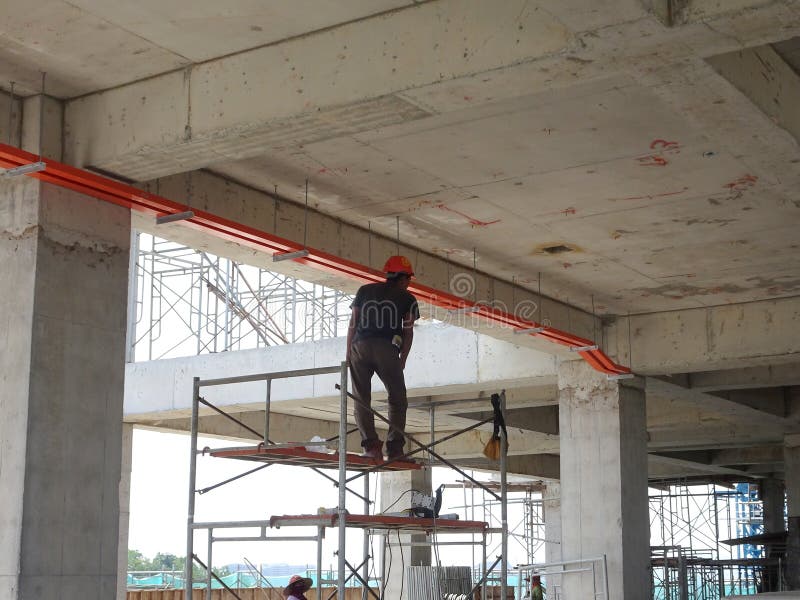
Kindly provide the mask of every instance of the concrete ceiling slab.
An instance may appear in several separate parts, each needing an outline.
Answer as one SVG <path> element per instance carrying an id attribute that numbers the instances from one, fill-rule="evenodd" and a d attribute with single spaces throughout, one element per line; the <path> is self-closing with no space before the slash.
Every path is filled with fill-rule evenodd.
<path id="1" fill-rule="evenodd" d="M 17 82 L 17 93 L 25 95 L 40 92 L 40 70 L 48 73 L 47 92 L 58 97 L 70 97 L 173 70 L 189 63 L 186 59 L 137 35 L 63 0 L 44 0 L 32 3 L 21 0 L 6 0 L 0 6 L 0 82 Z"/>
<path id="2" fill-rule="evenodd" d="M 648 312 L 753 300 L 797 293 L 800 276 L 791 258 L 796 250 L 793 231 L 800 214 L 789 185 L 794 173 L 752 173 L 744 150 L 721 146 L 647 87 L 626 76 L 616 76 L 390 125 L 349 136 L 316 142 L 265 157 L 215 165 L 215 171 L 302 202 L 304 176 L 310 176 L 310 202 L 317 209 L 394 237 L 399 217 L 401 240 L 469 265 L 476 247 L 479 269 L 497 271 L 519 282 L 536 282 L 542 272 L 545 292 L 585 308 L 595 296 L 595 309 L 602 313 Z M 563 254 L 544 250 L 563 246 Z"/>
<path id="3" fill-rule="evenodd" d="M 190 0 L 115 2 L 100 0 L 43 0 L 33 3 L 16 0 L 6 0 L 0 7 L 0 81 L 16 81 L 18 92 L 26 95 L 39 91 L 39 71 L 48 71 L 49 92 L 58 97 L 72 97 L 116 86 L 190 65 L 396 9 L 415 5 L 412 0 L 299 0 L 277 3 L 248 0 L 222 3 Z"/>
<path id="4" fill-rule="evenodd" d="M 71 4 L 106 21 L 131 32 L 193 62 L 199 62 L 300 35 L 389 10 L 415 4 L 410 0 L 294 0 L 290 2 L 264 2 L 260 0 L 236 0 L 232 2 L 218 2 L 202 0 L 182 1 L 139 0 L 135 2 L 109 2 L 102 0 L 70 0 Z"/>

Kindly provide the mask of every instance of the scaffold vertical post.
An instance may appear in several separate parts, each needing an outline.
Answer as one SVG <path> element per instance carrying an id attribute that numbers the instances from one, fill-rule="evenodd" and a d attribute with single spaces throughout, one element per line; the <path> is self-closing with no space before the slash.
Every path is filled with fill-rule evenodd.
<path id="1" fill-rule="evenodd" d="M 367 600 L 368 596 L 369 567 L 370 549 L 370 531 L 366 527 L 363 532 L 363 556 L 362 577 L 364 581 L 362 592 L 362 600 Z M 370 514 L 370 504 L 369 500 L 370 496 L 369 474 L 364 475 L 364 515 Z"/>
<path id="2" fill-rule="evenodd" d="M 211 600 L 212 596 L 212 583 L 213 537 L 213 528 L 209 528 L 207 531 L 208 536 L 207 541 L 207 553 L 206 576 L 206 581 L 205 600 Z"/>
<path id="3" fill-rule="evenodd" d="M 386 570 L 386 560 L 387 544 L 386 535 L 380 533 L 381 545 L 381 556 L 380 587 L 380 592 L 379 597 L 383 600 L 383 592 L 386 586 L 385 582 L 387 577 Z"/>
<path id="4" fill-rule="evenodd" d="M 272 379 L 267 377 L 266 384 L 266 395 L 265 400 L 266 404 L 265 411 L 265 421 L 264 440 L 264 444 L 266 447 L 269 443 L 270 420 L 271 406 L 271 387 Z"/>
<path id="5" fill-rule="evenodd" d="M 317 552 L 316 573 L 317 599 L 321 599 L 322 597 L 322 541 L 324 534 L 324 527 L 317 527 Z"/>
<path id="6" fill-rule="evenodd" d="M 345 596 L 346 540 L 346 462 L 347 440 L 347 401 L 348 379 L 347 369 L 348 364 L 345 360 L 341 365 L 341 379 L 340 386 L 341 390 L 340 405 L 339 442 L 339 470 L 338 503 L 338 571 L 337 594 L 338 600 L 343 600 Z"/>
<path id="7" fill-rule="evenodd" d="M 508 442 L 505 428 L 501 427 L 500 432 L 501 439 L 500 462 L 501 511 L 501 599 L 506 600 L 507 596 L 508 541 L 508 522 L 507 489 L 507 450 Z M 501 391 L 501 398 L 500 407 L 503 414 L 505 413 L 506 396 L 505 391 Z"/>
<path id="8" fill-rule="evenodd" d="M 488 576 L 487 570 L 488 566 L 487 551 L 487 533 L 485 530 L 483 534 L 482 547 L 482 561 L 481 584 L 481 599 L 486 599 L 486 584 Z"/>
<path id="9" fill-rule="evenodd" d="M 131 231 L 131 244 L 129 254 L 129 269 L 127 318 L 126 341 L 125 352 L 126 350 L 126 362 L 135 362 L 135 355 L 134 348 L 136 341 L 136 320 L 138 293 L 138 276 L 137 272 L 138 264 L 138 256 L 140 232 L 132 228 Z"/>
<path id="10" fill-rule="evenodd" d="M 200 379 L 196 377 L 193 380 L 193 390 L 190 445 L 189 485 L 187 519 L 187 539 L 184 581 L 185 600 L 192 600 L 193 551 L 195 497 L 198 424 Z"/>

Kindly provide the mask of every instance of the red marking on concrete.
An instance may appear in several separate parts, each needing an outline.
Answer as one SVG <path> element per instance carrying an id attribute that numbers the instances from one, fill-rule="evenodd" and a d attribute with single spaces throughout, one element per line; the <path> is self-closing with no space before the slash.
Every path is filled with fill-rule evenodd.
<path id="1" fill-rule="evenodd" d="M 561 211 L 565 216 L 569 215 L 573 215 L 576 214 L 576 209 L 573 207 L 569 207 Z"/>
<path id="2" fill-rule="evenodd" d="M 348 173 L 348 167 L 336 168 L 331 168 L 323 167 L 318 170 L 318 174 L 340 174 L 340 175 Z"/>
<path id="3" fill-rule="evenodd" d="M 662 152 L 679 153 L 680 151 L 680 146 L 678 142 L 664 140 L 662 139 L 657 139 L 652 141 L 650 145 L 650 149 L 664 151 Z"/>
<path id="4" fill-rule="evenodd" d="M 609 201 L 629 201 L 646 200 L 650 200 L 659 198 L 672 196 L 682 194 L 690 188 L 684 187 L 681 191 L 677 191 L 657 194 L 653 195 L 635 196 L 631 197 L 615 198 L 610 198 Z"/>
<path id="5" fill-rule="evenodd" d="M 466 214 L 455 209 L 449 207 L 442 203 L 435 205 L 436 209 L 437 208 L 444 211 L 451 212 L 465 218 L 472 227 L 485 227 L 500 222 L 500 219 L 495 220 L 491 221 L 483 221 L 473 218 Z"/>
<path id="6" fill-rule="evenodd" d="M 655 155 L 647 155 L 649 156 L 640 157 L 637 159 L 641 167 L 642 166 L 658 166 L 663 167 L 669 164 L 669 163 L 664 157 Z"/>
<path id="7" fill-rule="evenodd" d="M 570 268 L 574 265 L 571 264 L 573 263 L 566 262 L 562 263 L 563 268 L 566 269 Z"/>
<path id="8" fill-rule="evenodd" d="M 650 144 L 650 149 L 658 152 L 644 156 L 638 157 L 637 160 L 641 166 L 657 166 L 662 167 L 667 166 L 670 162 L 662 155 L 666 153 L 675 154 L 680 153 L 680 145 L 678 142 L 661 139 L 655 139 Z"/>
<path id="9" fill-rule="evenodd" d="M 465 96 L 463 97 L 465 101 L 470 101 L 474 98 L 471 96 Z"/>
<path id="10" fill-rule="evenodd" d="M 724 185 L 723 187 L 736 191 L 741 192 L 754 187 L 758 180 L 759 177 L 747 174 L 739 178 Z"/>

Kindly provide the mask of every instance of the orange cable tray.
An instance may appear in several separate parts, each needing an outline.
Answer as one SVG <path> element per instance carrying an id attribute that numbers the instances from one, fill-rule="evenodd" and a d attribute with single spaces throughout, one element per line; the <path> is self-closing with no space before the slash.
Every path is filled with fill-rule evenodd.
<path id="1" fill-rule="evenodd" d="M 439 519 L 380 515 L 360 515 L 348 514 L 346 518 L 346 527 L 366 529 L 375 529 L 422 532 L 437 532 L 485 533 L 488 529 L 488 523 L 477 521 L 467 521 L 448 519 Z M 271 516 L 270 521 L 270 526 L 276 528 L 284 526 L 302 526 L 335 527 L 338 522 L 338 514 L 315 515 L 289 515 Z"/>
<path id="2" fill-rule="evenodd" d="M 339 469 L 339 454 L 311 451 L 303 447 L 280 447 L 274 448 L 261 444 L 257 446 L 215 449 L 208 452 L 212 457 L 231 458 L 257 462 L 332 469 Z M 396 471 L 419 470 L 424 465 L 408 460 L 398 461 L 382 466 L 384 462 L 351 453 L 346 453 L 346 470 L 351 471 L 361 471 L 369 469 L 384 471 Z"/>

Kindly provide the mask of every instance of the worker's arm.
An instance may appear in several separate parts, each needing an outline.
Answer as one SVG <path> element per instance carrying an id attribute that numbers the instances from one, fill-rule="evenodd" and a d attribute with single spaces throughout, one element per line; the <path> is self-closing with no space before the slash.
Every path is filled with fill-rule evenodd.
<path id="1" fill-rule="evenodd" d="M 351 355 L 351 347 L 356 329 L 356 325 L 358 321 L 359 315 L 359 308 L 353 306 L 351 316 L 348 328 L 346 347 L 346 359 L 349 363 Z"/>
<path id="2" fill-rule="evenodd" d="M 415 319 L 415 315 L 412 313 L 408 313 L 403 320 L 403 325 L 402 344 L 400 354 L 402 368 L 405 369 L 406 361 L 411 349 L 413 341 L 413 327 Z"/>

